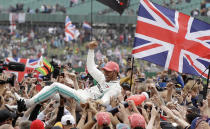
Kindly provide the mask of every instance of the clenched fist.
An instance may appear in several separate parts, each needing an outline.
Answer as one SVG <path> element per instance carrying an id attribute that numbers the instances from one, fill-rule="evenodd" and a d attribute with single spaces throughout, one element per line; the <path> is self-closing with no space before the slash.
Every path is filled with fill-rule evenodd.
<path id="1" fill-rule="evenodd" d="M 88 45 L 89 49 L 93 49 L 97 48 L 98 44 L 96 41 L 91 41 Z"/>

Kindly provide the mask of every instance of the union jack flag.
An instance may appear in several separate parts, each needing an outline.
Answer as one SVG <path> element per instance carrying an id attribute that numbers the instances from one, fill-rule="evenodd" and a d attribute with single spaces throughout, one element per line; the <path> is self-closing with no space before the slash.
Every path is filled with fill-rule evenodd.
<path id="1" fill-rule="evenodd" d="M 65 41 L 70 41 L 74 39 L 78 39 L 77 38 L 80 34 L 78 30 L 76 29 L 75 25 L 73 25 L 69 17 L 67 16 L 66 15 L 65 28 Z"/>
<path id="2" fill-rule="evenodd" d="M 16 75 L 18 83 L 19 82 L 21 82 L 25 76 L 29 75 L 28 74 L 33 72 L 35 68 L 41 67 L 43 64 L 42 57 L 38 59 L 30 59 L 18 58 L 14 58 L 10 57 L 5 59 L 5 63 L 14 62 L 22 63 L 25 64 L 25 71 L 21 72 L 16 71 L 12 71 L 8 70 L 4 72 L 14 73 Z"/>
<path id="3" fill-rule="evenodd" d="M 171 10 L 157 4 L 153 3 L 148 0 L 140 0 L 140 5 L 137 20 L 137 24 L 134 44 L 132 52 L 134 58 L 140 58 L 154 63 L 165 67 L 165 69 L 171 69 L 178 72 L 182 73 L 186 73 L 196 75 L 201 75 L 203 72 L 203 76 L 207 78 L 208 70 L 206 70 L 210 64 L 210 25 L 206 23 L 193 18 L 189 16 L 174 10 Z"/>

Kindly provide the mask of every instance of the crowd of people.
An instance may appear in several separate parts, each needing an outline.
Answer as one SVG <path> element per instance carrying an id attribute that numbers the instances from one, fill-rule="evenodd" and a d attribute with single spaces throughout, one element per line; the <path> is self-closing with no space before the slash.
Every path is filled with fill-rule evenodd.
<path id="1" fill-rule="evenodd" d="M 210 16 L 210 1 L 209 0 L 206 0 L 202 1 L 202 2 L 200 6 L 200 9 L 198 8 L 192 10 L 191 12 L 191 16 L 195 17 L 198 16 Z"/>
<path id="2" fill-rule="evenodd" d="M 3 12 L 16 12 L 16 13 L 20 12 L 24 12 L 32 14 L 39 13 L 47 13 L 51 14 L 52 13 L 61 12 L 64 14 L 66 14 L 66 9 L 70 7 L 76 6 L 85 2 L 85 0 L 69 0 L 69 6 L 60 4 L 50 5 L 45 4 L 41 5 L 41 7 L 34 9 L 26 7 L 28 9 L 24 10 L 24 4 L 22 3 L 18 3 L 14 6 L 10 6 L 8 10 L 3 9 L 3 7 L 0 7 L 0 13 Z M 192 10 L 190 15 L 195 17 L 196 16 L 210 16 L 210 1 L 208 0 L 203 0 L 200 6 L 200 8 L 195 8 Z M 176 6 L 185 2 L 187 3 L 191 3 L 191 0 L 173 0 L 167 1 L 169 0 L 164 0 L 163 2 L 163 6 L 170 8 L 173 6 Z M 135 15 L 138 10 L 134 10 L 129 8 L 125 12 L 126 15 Z M 98 11 L 100 12 L 96 12 L 101 15 L 102 14 L 107 14 L 111 12 L 113 12 L 113 10 L 107 9 L 103 10 Z"/>
<path id="3" fill-rule="evenodd" d="M 1 60 L 3 60 L 8 57 L 21 58 L 37 59 L 41 56 L 47 57 L 48 60 L 51 61 L 51 57 L 55 55 L 54 53 L 56 52 L 57 60 L 58 62 L 71 63 L 73 67 L 81 67 L 85 65 L 86 59 L 86 55 L 85 51 L 87 50 L 86 42 L 90 41 L 90 31 L 86 30 L 81 27 L 79 31 L 80 31 L 80 35 L 77 40 L 70 42 L 66 42 L 64 39 L 64 33 L 61 27 L 50 28 L 46 27 L 38 27 L 34 30 L 26 29 L 19 30 L 21 29 L 16 29 L 12 35 L 8 28 L 0 28 L 0 50 L 3 52 L 0 54 Z M 134 28 L 127 32 L 123 32 L 119 30 L 109 29 L 108 30 L 104 29 L 95 29 L 93 34 L 95 39 L 101 43 L 96 51 L 96 57 L 98 61 L 104 61 L 105 58 L 115 61 L 120 64 L 120 68 L 124 68 L 127 62 L 127 58 L 130 53 L 131 48 L 133 40 L 131 37 L 134 30 Z"/>
<path id="4" fill-rule="evenodd" d="M 94 29 L 92 37 L 91 31 L 83 28 L 79 28 L 80 36 L 75 40 L 68 42 L 64 40 L 64 32 L 62 27 L 37 27 L 29 30 L 25 27 L 18 28 L 11 33 L 9 29 L 1 26 L 0 29 L 0 92 L 0 129 L 210 129 L 210 85 L 202 78 L 169 70 L 165 71 L 161 68 L 153 64 L 146 63 L 142 61 L 136 62 L 133 67 L 131 51 L 135 28 L 124 29 L 125 25 L 113 30 L 109 25 L 106 29 Z M 15 75 L 7 72 L 3 62 L 7 57 L 34 59 L 42 57 L 46 57 L 49 61 L 53 58 L 54 71 L 50 73 L 42 79 L 36 76 L 34 71 L 24 77 L 23 81 L 18 82 Z M 40 10 L 43 13 L 48 13 L 59 9 L 64 11 L 62 6 L 58 5 L 52 8 L 43 4 Z M 22 11 L 24 5 L 19 4 L 13 11 Z M 183 2 L 183 0 L 170 0 L 170 4 L 178 4 Z M 146 72 L 155 72 L 156 74 L 151 77 L 146 76 Z M 79 1 L 75 0 L 70 0 L 70 8 Z M 81 72 L 76 72 L 74 68 L 84 68 L 85 70 Z M 28 9 L 28 13 L 34 13 L 32 9 Z M 206 95 L 204 90 L 206 86 L 208 90 Z M 209 6 L 206 2 L 205 8 Z M 190 3 L 190 0 L 185 1 Z M 132 9 L 131 13 L 134 13 Z"/>
<path id="5" fill-rule="evenodd" d="M 10 5 L 9 8 L 4 8 L 0 6 L 0 13 L 2 12 L 11 13 L 9 12 L 14 13 L 23 13 L 23 12 L 32 14 L 39 13 L 47 13 L 51 14 L 52 13 L 61 12 L 65 14 L 66 12 L 66 8 L 73 7 L 77 5 L 77 4 L 81 4 L 85 2 L 85 0 L 69 0 L 69 6 L 67 5 L 59 4 L 59 2 L 54 5 L 50 5 L 46 4 L 41 5 L 41 7 L 37 8 L 24 7 L 28 5 L 23 4 L 25 3 L 23 2 L 24 3 L 18 2 L 18 3 L 14 5 Z"/>
<path id="6" fill-rule="evenodd" d="M 76 73 L 72 71 L 70 65 L 64 65 L 60 68 L 60 72 L 56 76 L 52 74 L 49 80 L 42 80 L 28 76 L 20 83 L 7 83 L 11 75 L 6 73 L 1 73 L 1 78 L 0 93 L 1 97 L 0 124 L 0 129 L 87 129 L 162 129 L 210 129 L 210 93 L 208 92 L 206 99 L 203 101 L 203 88 L 207 85 L 199 78 L 194 78 L 190 75 L 182 74 L 172 71 L 162 71 L 152 78 L 147 78 L 142 71 L 137 68 L 131 75 L 131 61 L 126 64 L 126 70 L 122 71 L 118 64 L 108 59 L 103 64 L 95 63 L 96 51 L 100 45 L 95 41 L 87 43 L 87 57 L 86 61 L 87 68 L 86 72 L 80 73 Z"/>

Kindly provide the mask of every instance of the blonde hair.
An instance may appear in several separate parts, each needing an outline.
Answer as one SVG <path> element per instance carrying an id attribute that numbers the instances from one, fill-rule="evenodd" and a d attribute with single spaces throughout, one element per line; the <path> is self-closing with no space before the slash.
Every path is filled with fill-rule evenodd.
<path id="1" fill-rule="evenodd" d="M 194 80 L 189 80 L 186 84 L 183 89 L 184 93 L 186 93 L 192 91 L 197 92 L 199 90 L 199 86 L 196 82 L 196 85 Z"/>

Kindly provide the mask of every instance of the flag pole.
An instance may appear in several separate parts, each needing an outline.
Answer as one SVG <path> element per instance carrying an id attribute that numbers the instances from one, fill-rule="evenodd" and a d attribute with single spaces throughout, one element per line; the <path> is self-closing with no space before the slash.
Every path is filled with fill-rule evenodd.
<path id="1" fill-rule="evenodd" d="M 131 79 L 130 85 L 130 89 L 132 86 L 132 82 L 133 84 L 132 80 L 133 78 L 133 74 L 134 62 L 134 56 L 132 59 L 132 63 L 131 74 L 130 81 Z"/>
<path id="2" fill-rule="evenodd" d="M 93 20 L 93 0 L 91 0 L 91 36 L 90 40 L 92 41 L 92 35 L 93 37 L 92 30 L 93 26 L 92 28 Z"/>
<path id="3" fill-rule="evenodd" d="M 191 86 L 190 91 L 192 90 L 197 83 L 199 81 L 196 80 L 192 87 Z M 203 72 L 204 73 L 200 73 L 202 74 L 198 77 L 202 78 L 202 76 L 206 71 L 206 70 L 210 68 L 206 68 Z M 204 91 L 205 87 L 204 86 L 203 92 L 204 90 L 203 94 L 203 98 L 204 100 L 205 89 Z M 208 77 L 207 84 L 209 79 L 209 75 L 208 73 Z M 189 92 L 188 91 L 186 96 L 188 96 Z M 207 90 L 206 88 L 206 92 L 207 94 Z"/>
<path id="4" fill-rule="evenodd" d="M 210 73 L 210 64 L 208 67 L 209 72 L 208 70 L 208 74 L 207 83 L 206 87 L 204 87 L 204 88 L 203 91 L 204 89 L 203 95 L 203 99 L 206 99 L 207 94 L 208 90 L 209 81 Z"/>

